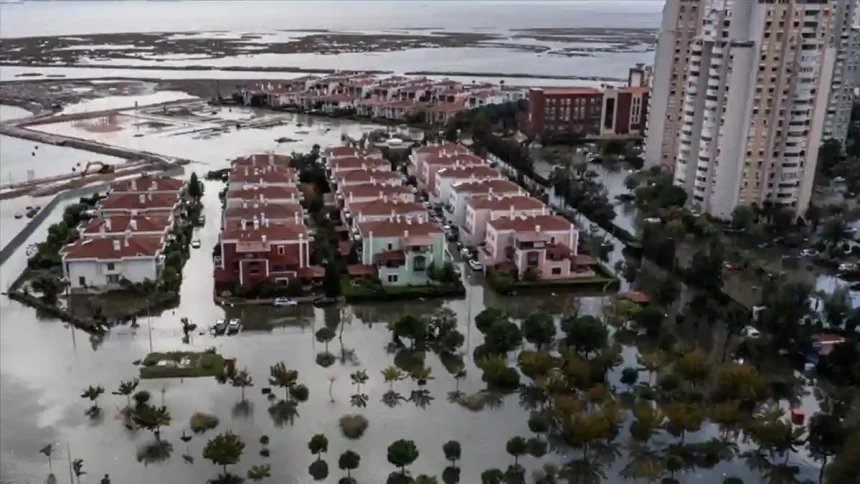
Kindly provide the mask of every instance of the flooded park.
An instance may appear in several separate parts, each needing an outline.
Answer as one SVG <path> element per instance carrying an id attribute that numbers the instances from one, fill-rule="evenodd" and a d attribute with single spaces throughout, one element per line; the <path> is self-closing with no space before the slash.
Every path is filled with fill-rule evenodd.
<path id="1" fill-rule="evenodd" d="M 473 319 L 486 308 L 502 308 L 518 321 L 539 310 L 552 315 L 557 323 L 576 306 L 580 314 L 604 316 L 615 295 L 558 290 L 501 297 L 486 287 L 483 277 L 457 262 L 466 290 L 466 298 L 317 308 L 309 305 L 285 308 L 262 306 L 222 307 L 213 302 L 212 249 L 218 241 L 221 182 L 206 181 L 203 212 L 210 223 L 195 230 L 202 247 L 193 250 L 183 272 L 180 306 L 138 321 L 139 326 L 115 326 L 103 337 L 93 337 L 4 297 L 0 298 L 0 380 L 2 403 L 2 474 L 4 482 L 43 483 L 49 472 L 49 462 L 38 449 L 54 443 L 53 468 L 60 482 L 66 482 L 66 459 L 83 459 L 87 474 L 81 482 L 95 482 L 103 473 L 124 484 L 206 482 L 221 470 L 201 457 L 203 446 L 215 433 L 232 430 L 246 442 L 245 454 L 233 471 L 242 476 L 253 465 L 271 463 L 271 483 L 311 483 L 307 469 L 313 458 L 306 443 L 314 434 L 326 434 L 331 472 L 324 482 L 333 483 L 343 474 L 333 466 L 341 452 L 354 449 L 361 457 L 361 466 L 351 474 L 361 483 L 382 483 L 394 469 L 386 457 L 387 446 L 398 439 L 413 439 L 421 454 L 409 468 L 412 475 L 440 475 L 446 464 L 442 444 L 453 439 L 463 444 L 460 483 L 477 483 L 486 468 L 504 469 L 512 462 L 504 444 L 514 436 L 530 437 L 529 407 L 516 392 L 491 394 L 482 408 L 465 408 L 452 393 L 477 394 L 486 388 L 473 353 L 485 340 Z M 109 129 L 94 129 L 92 124 L 69 122 L 37 126 L 43 132 L 87 139 L 191 160 L 183 176 L 225 167 L 228 160 L 248 153 L 271 151 L 285 154 L 340 144 L 342 135 L 359 136 L 381 126 L 296 115 L 280 115 L 267 128 L 237 128 L 236 123 L 261 122 L 263 114 L 249 109 L 219 107 L 198 116 L 173 116 L 168 124 L 158 112 L 128 111 L 99 124 L 110 124 Z M 160 452 L 152 452 L 153 436 L 145 431 L 126 428 L 121 412 L 126 397 L 111 395 L 121 381 L 139 376 L 137 362 L 153 351 L 202 351 L 208 348 L 236 361 L 237 368 L 247 369 L 256 384 L 241 397 L 240 389 L 218 383 L 215 378 L 145 379 L 139 385 L 170 410 L 172 422 L 162 430 Z M 424 387 L 432 398 L 421 403 L 403 400 L 392 406 L 382 400 L 389 387 L 380 372 L 398 361 L 398 353 L 390 351 L 391 333 L 386 325 L 408 315 L 429 315 L 444 308 L 452 311 L 465 341 L 457 356 L 466 375 L 454 375 L 452 361 L 429 351 L 424 358 L 433 375 Z M 270 367 L 278 362 L 298 372 L 298 380 L 310 389 L 309 399 L 287 420 L 272 414 L 266 393 Z M 67 171 L 78 159 L 76 150 L 47 146 L 29 160 L 31 144 L 8 147 L 3 139 L 3 165 L 31 167 L 44 177 L 50 170 Z M 748 483 L 761 482 L 761 475 L 738 456 L 703 467 L 686 468 L 673 475 L 681 482 L 720 483 L 726 475 L 738 477 Z M 25 247 L 44 239 L 49 225 L 63 216 L 61 204 L 0 268 L 0 284 L 5 289 L 26 267 Z M 653 348 L 644 340 L 629 334 L 609 339 L 622 344 L 621 362 L 608 373 L 607 384 L 620 387 L 622 369 L 638 367 L 637 357 Z M 700 329 L 677 328 L 681 340 L 716 354 L 727 336 L 719 325 Z M 561 466 L 579 454 L 561 446 L 541 458 L 525 456 L 519 460 L 529 476 L 548 462 Z M 624 483 L 630 457 L 622 446 L 616 456 L 602 463 L 603 482 Z M 213 433 L 187 439 L 189 418 L 198 411 L 218 416 L 220 423 Z M 346 414 L 362 414 L 370 423 L 360 441 L 342 437 L 338 420 Z M 802 449 L 789 453 L 788 461 L 798 467 L 798 480 L 817 479 L 820 465 Z M 328 368 L 316 363 L 323 346 L 314 335 L 323 326 L 343 333 L 329 345 L 337 360 Z M 804 389 L 792 405 L 810 415 L 818 411 L 820 396 L 814 381 L 804 379 Z M 351 374 L 364 369 L 370 378 L 361 390 L 370 397 L 365 409 L 351 406 Z M 89 403 L 79 396 L 90 384 L 107 389 L 99 401 L 104 410 L 98 420 L 85 415 Z M 244 330 L 236 336 L 214 336 L 205 330 L 219 319 L 240 318 Z M 0 208 L 2 232 L 16 232 L 14 214 L 21 199 L 5 200 Z M 719 427 L 707 422 L 697 431 L 687 433 L 687 442 L 704 442 L 719 434 Z M 645 263 L 635 280 L 623 280 L 619 292 L 647 285 L 650 270 Z M 620 242 L 613 241 L 608 266 L 625 261 Z M 180 319 L 187 318 L 200 328 L 184 343 Z M 417 384 L 408 380 L 395 383 L 395 390 L 407 397 Z M 654 447 L 667 446 L 675 438 L 664 432 L 653 438 Z M 629 413 L 615 441 L 628 442 Z M 269 437 L 269 458 L 260 455 L 262 436 Z M 519 352 L 507 353 L 507 365 L 516 367 Z M 4 108 L 4 120 L 25 114 Z M 628 216 L 632 225 L 636 215 L 619 211 L 618 220 Z M 741 452 L 754 444 L 737 442 Z M 680 301 L 692 297 L 685 287 Z M 213 128 L 235 126 L 222 132 Z"/>

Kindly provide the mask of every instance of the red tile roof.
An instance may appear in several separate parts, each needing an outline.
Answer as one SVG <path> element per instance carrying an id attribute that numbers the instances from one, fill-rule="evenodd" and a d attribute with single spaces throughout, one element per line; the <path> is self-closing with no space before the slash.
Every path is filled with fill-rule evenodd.
<path id="1" fill-rule="evenodd" d="M 149 175 L 143 175 L 132 179 L 116 181 L 110 185 L 111 191 L 117 193 L 140 192 L 145 192 L 150 190 L 166 192 L 171 191 L 178 191 L 182 189 L 186 182 L 175 178 Z"/>
<path id="2" fill-rule="evenodd" d="M 122 236 L 81 239 L 64 247 L 61 252 L 66 260 L 88 259 L 113 260 L 136 257 L 153 257 L 157 255 L 163 246 L 163 242 L 160 236 L 133 235 L 128 237 Z"/>
<path id="3" fill-rule="evenodd" d="M 443 232 L 439 224 L 431 222 L 414 222 L 407 220 L 399 221 L 381 221 L 359 222 L 357 225 L 362 236 L 366 238 L 370 236 L 379 237 L 398 237 L 429 236 L 432 234 L 442 234 Z"/>
<path id="4" fill-rule="evenodd" d="M 161 217 L 142 215 L 138 215 L 133 217 L 129 215 L 119 215 L 105 218 L 97 218 L 91 219 L 82 223 L 79 228 L 80 232 L 87 235 L 98 234 L 101 232 L 101 227 L 104 227 L 106 233 L 123 233 L 127 231 L 136 232 L 164 232 L 171 224 L 170 220 L 166 217 Z"/>
<path id="5" fill-rule="evenodd" d="M 531 232 L 560 231 L 567 231 L 574 225 L 565 218 L 555 215 L 536 215 L 538 216 L 507 218 L 501 218 L 487 222 L 488 226 L 492 226 L 495 230 L 502 231 Z"/>
<path id="6" fill-rule="evenodd" d="M 353 170 L 338 175 L 339 182 L 354 183 L 390 182 L 398 181 L 402 178 L 398 173 L 389 171 L 378 170 L 374 171 L 358 170 Z"/>
<path id="7" fill-rule="evenodd" d="M 229 181 L 233 182 L 254 183 L 279 183 L 294 182 L 296 178 L 296 170 L 279 165 L 267 165 L 262 167 L 254 167 L 240 166 L 234 167 L 229 177 Z"/>
<path id="8" fill-rule="evenodd" d="M 500 179 L 492 179 L 494 180 L 471 181 L 467 181 L 453 184 L 452 190 L 459 193 L 469 193 L 476 194 L 487 193 L 491 194 L 512 193 L 522 193 L 523 191 L 518 185 L 508 180 Z"/>
<path id="9" fill-rule="evenodd" d="M 461 153 L 466 154 L 470 153 L 468 148 L 464 145 L 452 143 L 446 143 L 438 145 L 430 145 L 421 147 L 416 150 L 416 154 L 439 154 L 443 152 L 452 153 Z"/>
<path id="10" fill-rule="evenodd" d="M 334 173 L 335 172 L 347 169 L 385 169 L 390 171 L 390 163 L 386 160 L 378 158 L 363 158 L 351 156 L 345 156 L 333 160 L 328 164 Z"/>
<path id="11" fill-rule="evenodd" d="M 379 272 L 375 266 L 369 265 L 356 264 L 354 265 L 348 265 L 347 270 L 348 274 L 352 276 L 368 276 L 375 275 Z"/>
<path id="12" fill-rule="evenodd" d="M 456 165 L 467 165 L 465 166 L 486 164 L 486 161 L 479 157 L 469 153 L 449 153 L 447 152 L 443 154 L 438 153 L 429 155 L 425 160 L 426 164 L 437 167 Z"/>
<path id="13" fill-rule="evenodd" d="M 350 156 L 353 157 L 371 157 L 382 158 L 382 152 L 376 148 L 356 148 L 348 146 L 338 146 L 336 147 L 329 148 L 324 151 L 324 155 L 329 158 L 337 158 Z"/>
<path id="14" fill-rule="evenodd" d="M 455 178 L 466 179 L 474 177 L 480 178 L 491 177 L 501 177 L 500 173 L 495 169 L 487 165 L 477 165 L 479 166 L 455 167 L 449 167 L 443 168 L 436 173 L 437 178 Z"/>
<path id="15" fill-rule="evenodd" d="M 456 102 L 452 103 L 441 103 L 433 106 L 428 109 L 429 112 L 434 113 L 442 112 L 445 113 L 454 113 L 464 111 L 468 109 L 463 102 Z"/>
<path id="16" fill-rule="evenodd" d="M 264 234 L 268 243 L 298 241 L 301 236 L 307 240 L 307 229 L 304 225 L 290 224 L 278 224 L 262 225 L 256 229 L 249 225 L 245 228 L 241 228 L 238 223 L 233 224 L 228 224 L 221 235 L 221 240 L 226 243 L 235 242 L 261 242 Z"/>
<path id="17" fill-rule="evenodd" d="M 318 266 L 309 266 L 307 267 L 299 268 L 296 272 L 298 277 L 305 278 L 322 278 L 325 274 L 325 268 Z"/>
<path id="18" fill-rule="evenodd" d="M 650 297 L 642 291 L 630 291 L 623 295 L 622 297 L 631 301 L 637 304 L 646 304 L 650 303 Z"/>
<path id="19" fill-rule="evenodd" d="M 230 164 L 235 167 L 240 166 L 259 167 L 271 164 L 283 166 L 288 166 L 291 160 L 291 156 L 271 153 L 261 153 L 248 155 L 234 159 Z"/>
<path id="20" fill-rule="evenodd" d="M 300 192 L 296 187 L 290 186 L 255 186 L 248 188 L 232 188 L 227 191 L 227 199 L 254 200 L 261 200 L 261 195 L 264 200 L 299 198 Z"/>
<path id="21" fill-rule="evenodd" d="M 403 250 L 393 250 L 389 251 L 385 251 L 374 255 L 374 259 L 378 261 L 405 261 L 406 256 Z"/>
<path id="22" fill-rule="evenodd" d="M 475 197 L 471 198 L 466 204 L 474 210 L 490 210 L 494 211 L 503 210 L 509 210 L 512 208 L 517 211 L 523 210 L 538 210 L 545 207 L 544 203 L 539 200 L 527 195 L 510 195 L 506 196 L 497 196 Z"/>
<path id="23" fill-rule="evenodd" d="M 251 221 L 255 216 L 262 221 L 264 215 L 268 220 L 277 219 L 287 219 L 296 220 L 296 223 L 300 223 L 303 219 L 303 210 L 301 206 L 297 204 L 246 204 L 245 206 L 229 207 L 224 210 L 224 217 L 229 220 L 237 220 L 244 219 Z"/>
<path id="24" fill-rule="evenodd" d="M 345 206 L 349 208 L 350 212 L 357 217 L 359 213 L 366 215 L 381 215 L 394 213 L 395 215 L 400 214 L 408 214 L 417 212 L 426 214 L 426 209 L 422 203 L 416 202 L 405 202 L 398 199 L 376 199 L 376 200 L 361 202 L 345 203 Z"/>
<path id="25" fill-rule="evenodd" d="M 98 206 L 103 209 L 114 210 L 130 210 L 163 209 L 170 209 L 179 203 L 179 193 L 149 193 L 145 194 L 131 193 L 114 193 L 99 202 Z"/>
<path id="26" fill-rule="evenodd" d="M 378 196 L 379 198 L 388 197 L 393 197 L 402 198 L 403 195 L 410 195 L 414 196 L 408 187 L 397 185 L 360 184 L 344 187 L 340 189 L 344 196 L 344 200 L 349 201 L 350 196 L 357 197 Z"/>

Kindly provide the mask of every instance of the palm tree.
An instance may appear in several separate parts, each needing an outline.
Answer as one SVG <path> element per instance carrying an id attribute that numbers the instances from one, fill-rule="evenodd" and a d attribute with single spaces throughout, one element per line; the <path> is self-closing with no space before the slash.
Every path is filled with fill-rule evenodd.
<path id="1" fill-rule="evenodd" d="M 389 384 L 389 391 L 393 391 L 393 386 L 396 382 L 406 378 L 403 372 L 398 366 L 390 365 L 381 372 L 385 382 Z"/>
<path id="2" fill-rule="evenodd" d="M 454 373 L 455 383 L 455 392 L 459 392 L 459 387 L 460 381 L 466 377 L 467 375 L 467 371 L 466 369 L 461 367 Z"/>
<path id="3" fill-rule="evenodd" d="M 271 466 L 268 464 L 264 464 L 262 465 L 254 465 L 248 470 L 247 477 L 251 480 L 255 482 L 259 482 L 267 478 L 271 477 Z"/>
<path id="4" fill-rule="evenodd" d="M 115 395 L 126 396 L 127 400 L 127 406 L 131 408 L 131 397 L 135 392 L 139 384 L 139 378 L 134 378 L 129 381 L 121 381 L 118 387 L 117 391 L 111 392 Z"/>
<path id="5" fill-rule="evenodd" d="M 361 393 L 360 390 L 361 385 L 365 384 L 370 379 L 366 371 L 367 370 L 360 370 L 350 374 L 351 382 L 357 386 L 356 393 L 359 394 Z"/>
<path id="6" fill-rule="evenodd" d="M 295 386 L 298 380 L 298 372 L 294 370 L 287 370 L 283 362 L 279 362 L 270 367 L 270 376 L 269 381 L 270 385 L 285 389 L 285 399 L 289 399 L 289 389 L 294 386 Z"/>
<path id="7" fill-rule="evenodd" d="M 345 470 L 347 473 L 347 479 L 351 479 L 351 471 L 357 469 L 360 463 L 360 456 L 352 450 L 347 450 L 339 457 L 338 461 L 338 465 L 341 470 Z"/>
<path id="8" fill-rule="evenodd" d="M 49 468 L 50 474 L 53 474 L 52 465 L 52 458 L 53 446 L 52 444 L 48 444 L 41 448 L 39 452 L 43 454 L 48 458 L 49 464 Z"/>
<path id="9" fill-rule="evenodd" d="M 105 392 L 104 388 L 100 386 L 90 386 L 85 389 L 81 395 L 81 398 L 85 399 L 89 399 L 93 404 L 91 408 L 87 412 L 87 414 L 93 416 L 99 413 L 100 408 L 97 403 L 97 399 Z"/>
<path id="10" fill-rule="evenodd" d="M 83 466 L 84 462 L 83 459 L 74 459 L 72 463 L 72 468 L 78 484 L 80 484 L 80 477 L 87 473 L 83 470 Z"/>
<path id="11" fill-rule="evenodd" d="M 704 421 L 704 413 L 702 408 L 699 404 L 693 403 L 679 403 L 671 402 L 662 407 L 667 419 L 666 427 L 672 434 L 680 437 L 680 445 L 684 444 L 686 433 L 690 431 L 698 431 L 701 427 Z"/>
<path id="12" fill-rule="evenodd" d="M 653 386 L 654 375 L 666 365 L 668 360 L 666 353 L 661 350 L 657 350 L 652 352 L 637 356 L 637 361 L 643 368 L 645 370 L 649 372 L 649 384 Z"/>
<path id="13" fill-rule="evenodd" d="M 172 417 L 166 406 L 155 407 L 151 405 L 146 404 L 135 407 L 132 414 L 132 419 L 137 426 L 153 432 L 157 441 L 160 441 L 160 433 L 161 427 L 169 426 L 172 420 Z"/>
<path id="14" fill-rule="evenodd" d="M 231 379 L 231 383 L 233 387 L 239 387 L 241 390 L 241 401 L 244 402 L 245 400 L 245 388 L 254 386 L 253 379 L 247 369 L 242 370 L 237 372 L 233 375 Z"/>

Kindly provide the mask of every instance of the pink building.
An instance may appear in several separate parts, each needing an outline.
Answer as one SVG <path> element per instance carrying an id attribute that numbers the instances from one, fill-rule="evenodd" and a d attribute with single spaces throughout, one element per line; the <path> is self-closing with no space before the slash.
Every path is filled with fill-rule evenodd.
<path id="1" fill-rule="evenodd" d="M 341 206 L 347 203 L 366 202 L 382 199 L 398 200 L 404 202 L 411 202 L 415 201 L 415 195 L 407 186 L 400 186 L 365 184 L 346 187 L 338 191 L 337 196 L 338 200 L 342 202 Z"/>
<path id="2" fill-rule="evenodd" d="M 424 146 L 413 151 L 410 157 L 410 174 L 415 175 L 419 182 L 424 181 L 426 184 L 426 180 L 422 180 L 423 166 L 424 162 L 429 158 L 433 156 L 448 156 L 470 154 L 468 148 L 460 144 L 444 143 L 444 144 Z"/>
<path id="3" fill-rule="evenodd" d="M 435 186 L 435 178 L 437 173 L 441 170 L 451 168 L 462 168 L 488 165 L 484 160 L 474 155 L 466 153 L 467 154 L 441 155 L 433 155 L 424 159 L 420 172 L 415 176 L 420 186 L 427 191 L 432 190 Z"/>
<path id="4" fill-rule="evenodd" d="M 460 239 L 466 246 L 477 246 L 485 241 L 487 222 L 503 218 L 528 217 L 548 214 L 549 210 L 541 201 L 526 195 L 514 195 L 512 196 L 497 196 L 477 197 L 467 200 L 465 222 L 461 228 Z"/>
<path id="5" fill-rule="evenodd" d="M 457 167 L 450 167 L 444 168 L 436 172 L 434 184 L 430 192 L 431 200 L 437 203 L 449 199 L 452 186 L 462 182 L 473 182 L 490 180 L 503 179 L 501 175 L 496 169 L 486 165 L 478 165 L 480 166 Z"/>
<path id="6" fill-rule="evenodd" d="M 501 218 L 487 222 L 485 244 L 479 253 L 483 263 L 489 267 L 497 267 L 515 271 L 519 278 L 529 271 L 535 271 L 540 279 L 560 279 L 594 275 L 590 269 L 582 269 L 577 264 L 578 231 L 572 223 L 561 217 L 553 215 L 540 215 L 531 217 Z"/>

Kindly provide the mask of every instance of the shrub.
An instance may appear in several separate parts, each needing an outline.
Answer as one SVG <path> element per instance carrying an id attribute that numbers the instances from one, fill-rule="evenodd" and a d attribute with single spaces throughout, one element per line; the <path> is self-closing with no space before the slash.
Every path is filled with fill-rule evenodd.
<path id="1" fill-rule="evenodd" d="M 339 422 L 341 430 L 344 436 L 350 439 L 360 439 L 367 428 L 369 423 L 367 419 L 361 415 L 357 414 L 350 414 L 342 417 Z"/>
<path id="2" fill-rule="evenodd" d="M 189 425 L 193 433 L 202 434 L 217 427 L 219 423 L 219 420 L 217 416 L 200 412 L 196 412 L 191 417 Z"/>

